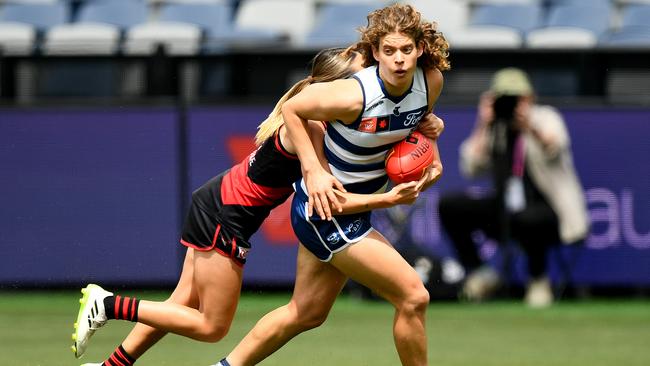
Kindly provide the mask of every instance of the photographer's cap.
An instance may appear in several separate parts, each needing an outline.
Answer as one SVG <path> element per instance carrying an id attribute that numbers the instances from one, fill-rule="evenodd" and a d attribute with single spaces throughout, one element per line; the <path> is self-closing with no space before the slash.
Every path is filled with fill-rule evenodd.
<path id="1" fill-rule="evenodd" d="M 509 67 L 497 71 L 492 78 L 490 90 L 497 96 L 503 95 L 516 96 L 528 95 L 533 94 L 533 89 L 527 75 L 523 70 L 513 67 Z"/>

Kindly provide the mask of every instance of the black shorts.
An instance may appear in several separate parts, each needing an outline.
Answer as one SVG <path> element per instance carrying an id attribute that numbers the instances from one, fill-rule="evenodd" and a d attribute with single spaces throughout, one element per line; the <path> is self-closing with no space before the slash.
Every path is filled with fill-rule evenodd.
<path id="1" fill-rule="evenodd" d="M 200 204 L 196 202 L 196 196 L 194 198 L 184 223 L 180 242 L 184 245 L 199 251 L 208 251 L 213 250 L 222 255 L 231 258 L 237 265 L 242 266 L 245 264 L 249 248 L 238 245 L 238 239 L 228 231 L 226 227 L 222 226 L 214 216 L 207 213 L 206 209 L 202 208 Z"/>

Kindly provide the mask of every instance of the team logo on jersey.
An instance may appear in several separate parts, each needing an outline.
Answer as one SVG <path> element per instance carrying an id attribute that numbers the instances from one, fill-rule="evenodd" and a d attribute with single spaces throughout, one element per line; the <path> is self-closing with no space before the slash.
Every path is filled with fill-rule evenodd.
<path id="1" fill-rule="evenodd" d="M 401 106 L 395 106 L 393 110 L 393 115 L 398 116 L 400 115 L 400 111 L 399 110 Z"/>
<path id="2" fill-rule="evenodd" d="M 334 244 L 338 243 L 340 239 L 340 235 L 336 232 L 332 232 L 334 233 L 329 234 L 326 239 L 328 243 L 333 244 Z"/>
<path id="3" fill-rule="evenodd" d="M 389 130 L 390 126 L 390 120 L 388 116 L 381 117 L 371 117 L 363 118 L 359 124 L 358 131 L 368 133 L 373 133 L 385 131 Z"/>

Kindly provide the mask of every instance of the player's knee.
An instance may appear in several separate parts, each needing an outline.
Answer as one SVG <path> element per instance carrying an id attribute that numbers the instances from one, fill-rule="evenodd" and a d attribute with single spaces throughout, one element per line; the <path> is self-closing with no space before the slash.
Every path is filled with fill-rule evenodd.
<path id="1" fill-rule="evenodd" d="M 315 310 L 310 310 L 306 312 L 300 314 L 297 318 L 297 325 L 303 330 L 307 330 L 312 329 L 318 327 L 323 324 L 326 320 L 328 315 L 328 311 L 322 311 L 317 309 Z"/>
<path id="2" fill-rule="evenodd" d="M 202 329 L 201 336 L 202 340 L 206 342 L 215 343 L 219 341 L 224 338 L 227 334 L 229 330 L 229 326 L 223 325 L 207 325 Z"/>
<path id="3" fill-rule="evenodd" d="M 430 300 L 430 296 L 428 291 L 424 286 L 420 284 L 410 288 L 400 305 L 399 304 L 400 311 L 416 314 L 425 312 Z"/>
<path id="4" fill-rule="evenodd" d="M 302 331 L 304 331 L 318 327 L 326 321 L 329 313 L 329 307 L 325 307 L 320 303 L 316 302 L 309 300 L 311 301 L 293 301 L 289 306 L 289 308 L 293 314 L 293 322 L 295 327 Z"/>

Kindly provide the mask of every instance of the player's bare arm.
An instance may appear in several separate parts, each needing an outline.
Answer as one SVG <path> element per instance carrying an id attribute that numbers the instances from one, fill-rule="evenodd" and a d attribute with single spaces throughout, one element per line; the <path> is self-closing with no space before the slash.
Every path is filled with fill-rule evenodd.
<path id="1" fill-rule="evenodd" d="M 335 189 L 335 194 L 338 196 L 342 206 L 342 214 L 346 215 L 386 208 L 404 204 L 410 205 L 414 203 L 420 192 L 416 189 L 417 181 L 402 183 L 395 186 L 387 192 L 372 194 L 358 194 L 347 192 L 342 192 Z"/>
<path id="2" fill-rule="evenodd" d="M 418 183 L 417 189 L 421 191 L 426 189 L 439 180 L 442 176 L 443 168 L 436 139 L 432 140 L 432 148 L 434 152 L 434 159 L 432 163 Z M 427 80 L 428 90 L 428 98 L 429 112 L 432 112 L 435 105 L 442 91 L 444 80 L 442 73 L 437 68 L 425 70 L 425 76 Z"/>
<path id="3" fill-rule="evenodd" d="M 303 175 L 309 194 L 308 213 L 312 215 L 314 207 L 319 216 L 323 219 L 331 219 L 330 202 L 340 212 L 341 208 L 337 198 L 334 193 L 332 187 L 344 191 L 342 184 L 335 178 L 324 170 L 309 138 L 308 120 L 320 120 L 325 121 L 338 119 L 347 122 L 352 122 L 360 113 L 363 102 L 363 98 L 360 87 L 355 80 L 338 80 L 330 83 L 320 83 L 311 85 L 285 103 L 282 110 L 284 120 L 289 136 L 292 140 L 301 163 Z M 358 98 L 352 97 L 358 94 Z"/>
<path id="4" fill-rule="evenodd" d="M 422 119 L 418 125 L 417 130 L 427 137 L 433 140 L 437 140 L 440 136 L 444 130 L 444 121 L 439 117 L 432 113 L 427 113 Z"/>

